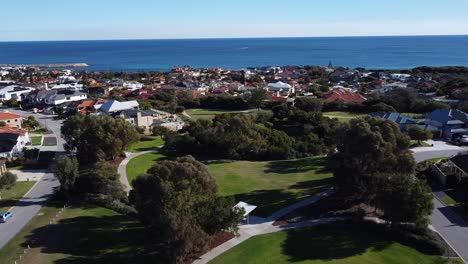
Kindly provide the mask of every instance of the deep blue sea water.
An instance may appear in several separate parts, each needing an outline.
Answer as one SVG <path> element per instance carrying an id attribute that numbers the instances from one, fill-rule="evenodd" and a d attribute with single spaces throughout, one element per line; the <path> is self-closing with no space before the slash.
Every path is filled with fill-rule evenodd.
<path id="1" fill-rule="evenodd" d="M 66 41 L 44 42 L 0 42 L 0 64 L 86 63 L 90 65 L 89 70 L 145 71 L 156 70 L 168 70 L 175 66 L 189 65 L 193 67 L 219 67 L 231 69 L 239 69 L 251 66 L 318 65 L 327 66 L 330 60 L 336 66 L 397 69 L 411 68 L 419 66 L 468 66 L 468 36 L 406 36 L 404 37 L 346 37 L 234 39 L 201 39 L 179 40 L 127 40 L 105 41 Z"/>

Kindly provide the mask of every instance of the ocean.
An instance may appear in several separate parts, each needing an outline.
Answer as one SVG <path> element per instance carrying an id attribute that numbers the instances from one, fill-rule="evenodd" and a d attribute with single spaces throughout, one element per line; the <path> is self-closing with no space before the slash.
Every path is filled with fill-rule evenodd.
<path id="1" fill-rule="evenodd" d="M 421 66 L 468 66 L 468 36 L 401 36 L 397 37 L 341 37 L 230 39 L 191 39 L 169 40 L 136 40 L 80 41 L 0 42 L 0 64 L 46 64 L 69 63 L 86 63 L 90 65 L 86 70 L 141 71 L 168 71 L 174 66 L 189 65 L 196 68 L 215 67 L 230 69 L 239 69 L 256 66 L 315 65 L 326 66 L 331 61 L 333 65 L 353 68 L 360 67 L 371 69 L 405 69 Z"/>

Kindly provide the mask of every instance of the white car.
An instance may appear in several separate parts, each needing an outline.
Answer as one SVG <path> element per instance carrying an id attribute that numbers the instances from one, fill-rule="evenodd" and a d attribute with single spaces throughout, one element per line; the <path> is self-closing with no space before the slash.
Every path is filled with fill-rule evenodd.
<path id="1" fill-rule="evenodd" d="M 468 145 L 468 135 L 464 135 L 460 137 L 458 141 L 460 143 L 458 144 L 464 145 Z"/>

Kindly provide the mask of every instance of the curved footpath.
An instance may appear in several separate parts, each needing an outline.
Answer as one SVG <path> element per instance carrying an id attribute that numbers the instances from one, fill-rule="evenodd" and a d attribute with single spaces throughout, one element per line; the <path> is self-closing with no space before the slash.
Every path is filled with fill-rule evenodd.
<path id="1" fill-rule="evenodd" d="M 282 231 L 295 228 L 299 228 L 323 224 L 341 220 L 343 218 L 330 218 L 316 219 L 303 222 L 278 226 L 273 226 L 274 221 L 298 208 L 312 204 L 334 193 L 333 188 L 327 191 L 311 198 L 282 209 L 275 213 L 267 219 L 263 219 L 255 217 L 251 217 L 251 222 L 255 223 L 239 227 L 239 235 L 211 250 L 192 263 L 197 264 L 202 264 L 207 263 L 230 249 L 250 238 L 257 235 L 265 234 Z M 435 207 L 431 216 L 431 228 L 438 232 L 466 263 L 468 260 L 468 248 L 465 246 L 468 245 L 468 226 L 451 210 L 446 206 L 441 203 L 438 199 L 434 198 L 434 205 Z M 425 147 L 413 149 L 413 156 L 417 162 L 440 157 L 450 157 L 460 152 L 467 151 L 468 149 L 450 145 L 436 141 L 430 141 L 429 144 L 434 144 L 434 147 L 427 148 Z"/>
<path id="2" fill-rule="evenodd" d="M 12 219 L 5 223 L 0 223 L 0 249 L 4 247 L 10 240 L 18 234 L 25 225 L 31 221 L 31 220 L 47 202 L 53 194 L 54 190 L 59 184 L 59 183 L 52 173 L 38 171 L 32 173 L 37 176 L 39 180 L 23 198 L 10 210 L 13 216 Z M 50 116 L 46 116 L 41 114 L 34 114 L 27 112 L 16 110 L 7 110 L 13 113 L 19 114 L 23 116 L 33 116 L 38 120 L 41 125 L 46 127 L 52 131 L 57 140 L 57 145 L 54 150 L 59 154 L 64 151 L 64 141 L 61 137 L 61 131 L 60 133 L 61 124 Z"/>
<path id="3" fill-rule="evenodd" d="M 125 192 L 129 193 L 131 189 L 131 186 L 128 180 L 126 171 L 126 167 L 127 165 L 132 159 L 145 154 L 153 152 L 155 150 L 149 150 L 151 151 L 147 151 L 135 153 L 126 152 L 126 158 L 119 164 L 118 168 L 118 172 L 120 176 L 120 181 L 124 186 Z"/>

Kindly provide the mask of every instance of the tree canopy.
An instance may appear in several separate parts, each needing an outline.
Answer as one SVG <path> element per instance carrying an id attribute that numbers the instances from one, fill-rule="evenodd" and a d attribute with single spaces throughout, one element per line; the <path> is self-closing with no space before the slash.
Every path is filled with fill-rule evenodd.
<path id="1" fill-rule="evenodd" d="M 209 173 L 208 168 L 191 157 L 179 157 L 174 161 L 159 161 L 149 171 L 132 182 L 133 189 L 130 195 L 130 200 L 134 204 L 140 218 L 155 234 L 155 243 L 163 243 L 167 248 L 166 255 L 171 262 L 183 262 L 184 258 L 194 253 L 206 250 L 211 236 L 222 230 L 235 229 L 242 216 L 241 212 L 233 209 L 234 199 L 217 196 L 217 187 L 215 179 Z"/>
<path id="2" fill-rule="evenodd" d="M 69 151 L 76 151 L 77 157 L 81 165 L 88 164 L 92 164 L 98 161 L 113 160 L 121 154 L 128 147 L 139 140 L 139 136 L 137 131 L 134 126 L 121 119 L 117 119 L 107 116 L 88 116 L 76 115 L 67 119 L 63 124 L 61 129 L 62 135 L 66 142 L 65 148 Z"/>
<path id="3" fill-rule="evenodd" d="M 410 142 L 409 137 L 400 132 L 399 128 L 394 122 L 376 118 L 365 117 L 351 120 L 348 127 L 345 131 L 337 147 L 337 152 L 330 159 L 330 164 L 333 170 L 335 178 L 339 187 L 354 192 L 363 192 L 365 187 L 367 178 L 371 177 L 377 173 L 391 173 L 406 174 L 410 175 L 414 174 L 416 165 L 413 157 L 408 149 Z"/>

